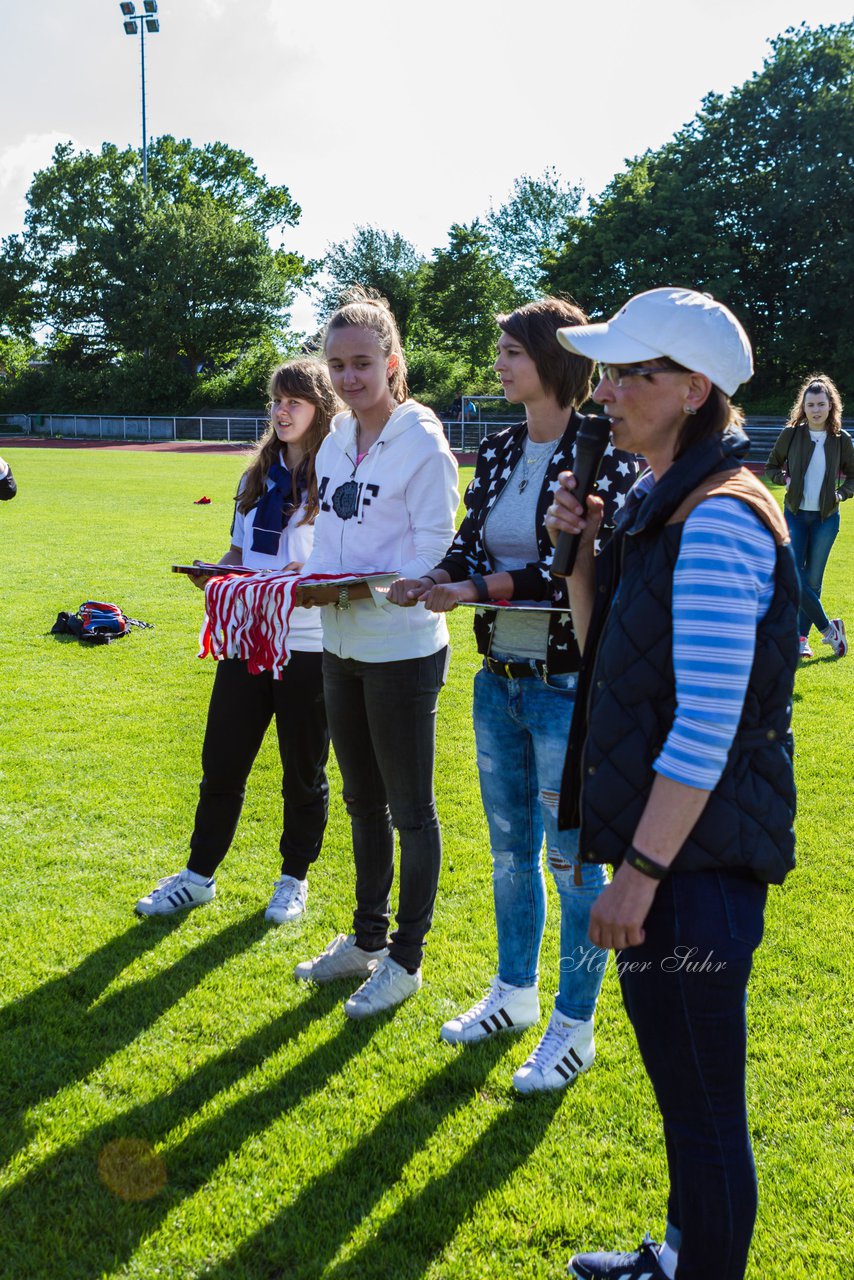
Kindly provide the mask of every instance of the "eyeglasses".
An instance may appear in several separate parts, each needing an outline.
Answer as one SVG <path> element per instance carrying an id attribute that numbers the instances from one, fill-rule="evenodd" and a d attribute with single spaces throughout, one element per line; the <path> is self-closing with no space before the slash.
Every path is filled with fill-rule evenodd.
<path id="1" fill-rule="evenodd" d="M 633 365 L 599 364 L 598 369 L 599 381 L 608 379 L 615 388 L 622 388 L 624 379 L 635 377 L 643 377 L 648 379 L 657 374 L 681 372 L 680 370 L 669 369 L 658 367 L 647 367 L 640 365 Z"/>

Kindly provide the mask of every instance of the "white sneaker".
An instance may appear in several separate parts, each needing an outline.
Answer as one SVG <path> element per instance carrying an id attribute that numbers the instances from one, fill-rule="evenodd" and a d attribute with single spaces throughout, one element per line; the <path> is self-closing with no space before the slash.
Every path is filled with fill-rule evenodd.
<path id="1" fill-rule="evenodd" d="M 275 888 L 265 915 L 265 919 L 279 925 L 297 918 L 305 912 L 307 896 L 307 881 L 299 880 L 292 876 L 284 874 L 275 883 Z"/>
<path id="2" fill-rule="evenodd" d="M 378 965 L 388 954 L 387 948 L 375 951 L 366 951 L 356 945 L 355 935 L 338 934 L 321 954 L 313 959 L 302 962 L 295 967 L 294 976 L 297 980 L 312 981 L 318 983 L 324 983 L 347 977 L 365 977 L 371 974 Z"/>
<path id="3" fill-rule="evenodd" d="M 473 1043 L 498 1033 L 509 1031 L 521 1031 L 536 1023 L 541 1017 L 537 986 L 521 987 L 504 984 L 496 977 L 488 994 L 466 1012 L 444 1023 L 440 1031 L 440 1037 L 450 1043 Z"/>
<path id="4" fill-rule="evenodd" d="M 848 646 L 843 619 L 832 619 L 829 624 L 827 632 L 823 633 L 823 643 L 830 645 L 836 657 L 847 656 Z"/>
<path id="5" fill-rule="evenodd" d="M 799 636 L 799 656 L 802 658 L 812 658 L 814 655 L 808 640 L 806 636 Z"/>
<path id="6" fill-rule="evenodd" d="M 346 1002 L 344 1008 L 346 1015 L 353 1019 L 362 1019 L 396 1006 L 418 991 L 422 984 L 421 968 L 412 974 L 390 957 L 386 957 L 374 969 L 368 978 Z"/>
<path id="7" fill-rule="evenodd" d="M 595 1056 L 592 1018 L 582 1022 L 566 1018 L 555 1010 L 552 1014 L 546 1031 L 530 1056 L 514 1075 L 512 1081 L 517 1091 L 523 1093 L 564 1088 L 592 1066 Z"/>
<path id="8" fill-rule="evenodd" d="M 213 877 L 204 884 L 200 885 L 190 880 L 186 869 L 159 880 L 155 888 L 136 903 L 135 911 L 142 915 L 166 915 L 211 901 L 215 896 L 215 885 Z"/>

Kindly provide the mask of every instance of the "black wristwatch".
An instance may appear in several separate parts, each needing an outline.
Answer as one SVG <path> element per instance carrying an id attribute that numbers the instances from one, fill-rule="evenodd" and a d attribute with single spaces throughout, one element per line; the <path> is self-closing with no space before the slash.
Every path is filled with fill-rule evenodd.
<path id="1" fill-rule="evenodd" d="M 470 574 L 470 580 L 475 587 L 477 594 L 477 599 L 478 603 L 488 603 L 490 598 L 487 585 L 484 576 L 478 573 Z"/>
<path id="2" fill-rule="evenodd" d="M 659 881 L 665 879 L 669 873 L 670 868 L 654 860 L 631 845 L 624 857 L 625 862 L 647 877 Z"/>

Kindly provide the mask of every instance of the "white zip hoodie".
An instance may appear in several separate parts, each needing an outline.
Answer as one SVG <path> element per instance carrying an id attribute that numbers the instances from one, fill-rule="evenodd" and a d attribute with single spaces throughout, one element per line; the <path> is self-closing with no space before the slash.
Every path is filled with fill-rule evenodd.
<path id="1" fill-rule="evenodd" d="M 397 407 L 360 464 L 356 463 L 356 419 L 349 411 L 336 416 L 315 460 L 320 506 L 315 525 L 314 546 L 303 573 L 354 574 L 394 571 L 407 578 L 421 577 L 439 562 L 453 539 L 458 502 L 457 467 L 437 417 L 428 408 L 410 399 Z M 429 613 L 421 603 L 409 608 L 354 600 L 348 610 L 326 605 L 322 609 L 324 648 L 337 656 L 369 662 L 390 661 L 428 656 L 449 643 L 445 616 Z"/>

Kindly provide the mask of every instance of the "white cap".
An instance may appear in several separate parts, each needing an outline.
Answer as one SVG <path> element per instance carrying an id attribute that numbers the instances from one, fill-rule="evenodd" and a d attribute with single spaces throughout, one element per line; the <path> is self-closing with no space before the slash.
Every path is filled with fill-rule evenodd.
<path id="1" fill-rule="evenodd" d="M 705 375 L 728 396 L 753 375 L 753 362 L 750 342 L 741 324 L 726 307 L 706 294 L 667 286 L 636 295 L 608 322 L 563 328 L 557 331 L 558 340 L 568 350 L 602 363 L 629 364 L 666 356 L 691 371 Z"/>

